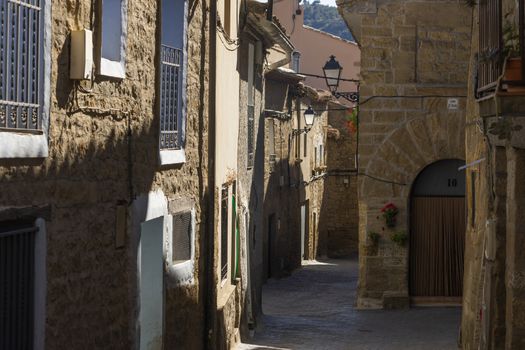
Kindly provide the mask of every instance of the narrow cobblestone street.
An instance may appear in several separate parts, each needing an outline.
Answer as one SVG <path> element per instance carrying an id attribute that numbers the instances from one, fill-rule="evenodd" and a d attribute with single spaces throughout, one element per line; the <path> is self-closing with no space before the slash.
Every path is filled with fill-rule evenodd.
<path id="1" fill-rule="evenodd" d="M 322 262 L 309 262 L 290 277 L 279 280 L 270 280 L 263 289 L 263 324 L 252 340 L 239 346 L 238 350 L 261 349 L 417 349 L 433 350 L 456 349 L 461 312 L 459 307 L 425 308 L 413 308 L 409 310 L 355 310 L 354 305 L 358 268 L 358 260 L 327 260 Z"/>

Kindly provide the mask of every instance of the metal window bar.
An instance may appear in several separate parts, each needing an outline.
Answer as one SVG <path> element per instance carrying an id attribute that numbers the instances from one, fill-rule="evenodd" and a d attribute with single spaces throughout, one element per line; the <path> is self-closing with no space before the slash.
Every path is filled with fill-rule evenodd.
<path id="1" fill-rule="evenodd" d="M 0 0 L 0 129 L 6 129 L 41 130 L 42 126 L 43 100 L 43 18 L 43 0 Z"/>
<path id="2" fill-rule="evenodd" d="M 247 111 L 248 115 L 247 122 L 248 123 L 247 128 L 248 133 L 247 138 L 248 168 L 252 168 L 254 165 L 254 159 L 255 137 L 255 124 L 254 113 L 255 113 L 253 105 L 248 105 Z"/>
<path id="3" fill-rule="evenodd" d="M 160 149 L 168 150 L 181 148 L 180 141 L 179 127 L 181 123 L 181 111 L 182 75 L 181 66 L 183 55 L 181 49 L 175 48 L 165 45 L 161 45 L 161 66 L 160 89 Z"/>
<path id="4" fill-rule="evenodd" d="M 502 43 L 502 27 L 501 0 L 485 0 L 479 2 L 479 41 L 478 70 L 478 93 L 483 93 L 493 91 L 496 86 L 498 77 L 501 73 L 501 55 L 503 46 Z"/>
<path id="5" fill-rule="evenodd" d="M 223 185 L 221 195 L 221 281 L 227 278 L 228 272 L 228 187 Z"/>
<path id="6" fill-rule="evenodd" d="M 0 232 L 0 349 L 12 349 L 29 350 L 33 349 L 34 317 L 34 275 L 35 233 L 39 230 L 35 227 L 27 227 L 5 232 Z"/>
<path id="7" fill-rule="evenodd" d="M 494 91 L 497 84 L 497 80 L 502 73 L 502 68 L 504 49 L 502 25 L 502 0 L 484 0 L 479 2 L 479 44 L 478 67 L 478 82 L 477 91 L 479 95 L 490 93 Z M 520 57 L 523 63 L 525 59 L 525 5 L 524 0 L 518 0 Z M 513 84 L 523 84 L 525 81 L 525 69 L 522 69 L 521 81 L 515 82 Z M 506 82 L 510 84 L 513 82 Z"/>
<path id="8" fill-rule="evenodd" d="M 172 247 L 173 245 L 172 254 L 172 259 L 174 263 L 177 262 L 186 261 L 191 259 L 192 245 L 193 245 L 192 238 L 192 215 L 191 211 L 186 211 L 173 215 L 173 228 Z"/>
<path id="9" fill-rule="evenodd" d="M 522 82 L 525 82 L 525 69 L 523 69 L 523 62 L 525 62 L 525 0 L 520 0 L 518 1 L 519 11 L 519 28 L 520 46 L 521 68 L 521 78 Z"/>
<path id="10" fill-rule="evenodd" d="M 232 267 L 231 272 L 232 282 L 236 278 L 236 274 L 238 266 L 238 258 L 239 260 L 238 251 L 237 230 L 237 224 L 236 201 L 236 181 L 234 181 L 231 187 L 232 187 L 231 206 L 232 204 L 231 219 L 231 234 L 232 250 L 231 248 L 232 255 L 231 259 Z M 227 274 L 227 269 L 226 272 Z"/>

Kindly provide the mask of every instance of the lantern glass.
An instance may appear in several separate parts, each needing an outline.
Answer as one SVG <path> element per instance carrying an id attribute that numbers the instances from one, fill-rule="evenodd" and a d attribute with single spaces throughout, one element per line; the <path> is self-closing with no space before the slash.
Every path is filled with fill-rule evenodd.
<path id="1" fill-rule="evenodd" d="M 323 68 L 323 71 L 327 86 L 328 86 L 331 92 L 337 91 L 340 79 L 341 73 L 343 68 L 340 66 L 339 62 L 335 60 L 335 56 L 331 54 L 329 61 L 327 61 Z"/>
<path id="2" fill-rule="evenodd" d="M 310 105 L 304 113 L 305 123 L 305 124 L 307 127 L 311 127 L 313 125 L 314 121 L 315 113 L 311 106 Z"/>

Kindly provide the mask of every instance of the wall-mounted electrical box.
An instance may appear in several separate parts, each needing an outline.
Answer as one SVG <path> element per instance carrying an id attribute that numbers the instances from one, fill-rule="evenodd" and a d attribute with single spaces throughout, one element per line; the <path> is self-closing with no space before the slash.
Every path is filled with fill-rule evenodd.
<path id="1" fill-rule="evenodd" d="M 84 30 L 72 31 L 71 34 L 70 71 L 70 79 L 77 80 L 88 80 L 92 78 L 93 58 L 93 33 L 91 30 L 83 29 Z"/>

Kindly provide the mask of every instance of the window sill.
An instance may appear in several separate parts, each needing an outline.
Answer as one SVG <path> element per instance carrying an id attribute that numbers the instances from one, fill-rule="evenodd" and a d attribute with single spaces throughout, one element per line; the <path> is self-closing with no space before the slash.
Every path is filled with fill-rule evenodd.
<path id="1" fill-rule="evenodd" d="M 122 79 L 126 78 L 124 63 L 116 61 L 112 61 L 105 58 L 101 58 L 100 64 L 99 75 L 113 78 Z"/>
<path id="2" fill-rule="evenodd" d="M 227 304 L 234 294 L 236 290 L 236 285 L 234 285 L 230 283 L 225 283 L 219 290 L 217 304 L 218 308 L 221 309 Z M 228 279 L 224 280 L 227 281 Z"/>
<path id="3" fill-rule="evenodd" d="M 182 164 L 186 162 L 185 152 L 184 149 L 180 149 L 182 150 L 161 150 L 160 153 L 160 165 L 165 165 Z"/>
<path id="4" fill-rule="evenodd" d="M 183 262 L 182 262 L 169 266 L 168 271 L 168 275 L 171 282 L 177 284 L 193 284 L 193 276 L 194 264 L 193 260 L 188 260 Z"/>
<path id="5" fill-rule="evenodd" d="M 5 158 L 46 158 L 48 155 L 48 148 L 47 137 L 43 134 L 38 135 L 21 132 L 2 131 L 0 134 L 0 159 Z"/>

